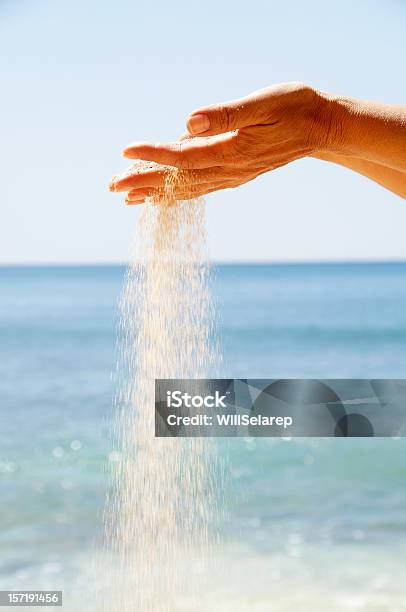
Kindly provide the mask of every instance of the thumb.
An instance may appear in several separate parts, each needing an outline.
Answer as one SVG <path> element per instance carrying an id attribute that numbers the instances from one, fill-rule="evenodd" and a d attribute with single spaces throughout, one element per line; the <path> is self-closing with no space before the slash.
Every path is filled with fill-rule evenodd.
<path id="1" fill-rule="evenodd" d="M 247 97 L 224 103 L 200 108 L 189 115 L 187 122 L 187 128 L 190 134 L 202 136 L 209 136 L 223 133 L 263 122 L 269 119 L 269 106 L 264 99 L 264 89 Z"/>

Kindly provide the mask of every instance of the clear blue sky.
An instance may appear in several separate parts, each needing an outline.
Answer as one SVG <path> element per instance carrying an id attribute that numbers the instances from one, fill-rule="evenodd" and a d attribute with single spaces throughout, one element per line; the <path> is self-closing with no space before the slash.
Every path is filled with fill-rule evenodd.
<path id="1" fill-rule="evenodd" d="M 406 5 L 402 0 L 278 1 L 183 2 L 120 0 L 108 2 L 93 0 L 0 0 L 0 32 L 2 215 L 0 226 L 0 262 L 94 262 L 125 261 L 139 210 L 123 206 L 119 195 L 107 193 L 108 178 L 127 165 L 119 155 L 123 146 L 134 139 L 174 139 L 183 131 L 186 115 L 197 106 L 238 97 L 274 82 L 301 80 L 322 89 L 359 97 L 406 104 L 405 56 Z M 371 182 L 347 170 L 313 160 L 302 160 L 237 189 L 208 196 L 207 202 L 210 254 L 216 260 L 305 260 L 406 258 L 406 202 Z"/>

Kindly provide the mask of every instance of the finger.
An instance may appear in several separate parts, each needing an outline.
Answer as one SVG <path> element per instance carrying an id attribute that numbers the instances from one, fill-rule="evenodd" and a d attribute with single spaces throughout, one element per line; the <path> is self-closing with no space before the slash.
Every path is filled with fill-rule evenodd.
<path id="1" fill-rule="evenodd" d="M 229 183 L 217 183 L 213 185 L 212 183 L 202 186 L 191 196 L 190 192 L 180 192 L 176 194 L 176 201 L 186 201 L 199 198 L 219 190 L 226 189 L 236 185 Z M 156 190 L 156 193 L 150 193 L 150 201 L 154 204 L 162 204 L 167 199 L 160 190 Z M 130 198 L 128 195 L 125 200 L 127 205 L 135 205 L 145 203 L 146 198 L 140 197 L 136 197 Z"/>
<path id="2" fill-rule="evenodd" d="M 145 199 L 146 197 L 150 197 L 155 200 L 163 201 L 171 199 L 182 200 L 194 199 L 208 193 L 213 190 L 218 190 L 231 186 L 231 181 L 217 181 L 215 182 L 209 182 L 200 184 L 200 185 L 189 188 L 180 188 L 169 196 L 163 191 L 159 189 L 153 189 L 147 190 L 139 189 L 132 190 L 127 194 L 126 199 L 129 203 L 140 200 L 140 198 Z"/>
<path id="3" fill-rule="evenodd" d="M 144 198 L 148 197 L 152 196 L 160 190 L 152 188 L 146 188 L 148 189 L 142 188 L 144 189 L 133 189 L 128 192 L 126 196 L 126 200 L 130 201 L 141 198 L 146 199 Z"/>
<path id="4" fill-rule="evenodd" d="M 159 187 L 164 185 L 169 172 L 174 169 L 157 164 L 151 168 L 147 166 L 141 167 L 138 165 L 133 169 L 132 167 L 125 171 L 123 174 L 115 176 L 111 181 L 109 187 L 110 191 L 118 192 L 127 191 L 132 188 L 155 187 Z"/>
<path id="5" fill-rule="evenodd" d="M 123 153 L 125 157 L 136 159 L 147 160 L 176 167 L 183 169 L 197 169 L 213 167 L 232 161 L 234 154 L 234 146 L 238 136 L 238 132 L 232 132 L 213 138 L 191 138 L 180 142 L 164 143 L 135 143 L 127 147 Z"/>
<path id="6" fill-rule="evenodd" d="M 150 197 L 163 199 L 172 199 L 170 198 L 180 199 L 180 197 L 193 199 L 198 194 L 205 192 L 215 185 L 217 185 L 221 182 L 218 181 L 214 182 L 208 182 L 193 186 L 180 186 L 179 188 L 168 194 L 162 189 L 134 189 L 129 191 L 126 197 L 129 201 L 143 197 Z"/>
<path id="7" fill-rule="evenodd" d="M 147 162 L 139 162 L 126 170 L 123 174 L 115 176 L 110 183 L 110 190 L 118 192 L 125 191 L 133 191 L 137 190 L 148 195 L 153 188 L 165 189 L 166 182 L 176 168 L 153 163 L 151 165 Z M 243 180 L 244 178 L 236 168 L 229 166 L 220 166 L 190 171 L 184 170 L 178 175 L 178 186 L 187 185 L 191 187 L 208 182 L 234 180 L 238 179 Z M 177 188 L 176 179 L 171 186 L 172 189 Z"/>
<path id="8" fill-rule="evenodd" d="M 161 166 L 157 164 L 154 170 L 147 168 L 144 173 L 138 169 L 136 173 L 132 174 L 127 170 L 121 175 L 115 176 L 110 183 L 110 190 L 117 192 L 139 189 L 160 188 L 164 189 L 167 180 L 174 168 L 167 166 Z M 206 182 L 215 181 L 232 178 L 236 175 L 232 168 L 220 167 L 197 170 L 189 172 L 184 170 L 178 180 L 183 184 L 187 184 L 194 185 Z"/>
<path id="9" fill-rule="evenodd" d="M 179 178 L 178 183 L 176 180 L 168 185 L 167 191 L 174 193 L 180 191 L 193 193 L 195 189 L 197 189 L 202 186 L 209 186 L 219 182 L 234 182 L 239 179 L 241 182 L 245 182 L 246 176 L 241 174 L 237 175 L 234 168 L 220 167 L 211 168 L 191 171 L 183 171 Z M 166 175 L 162 181 L 156 181 L 148 187 L 140 187 L 140 182 L 136 183 L 130 188 L 129 193 L 136 195 L 143 194 L 148 195 L 159 190 L 164 193 L 166 188 L 168 175 Z"/>
<path id="10" fill-rule="evenodd" d="M 282 92 L 282 88 L 286 89 L 286 85 L 274 85 L 274 86 L 256 91 L 245 97 L 224 103 L 202 107 L 191 113 L 187 120 L 187 130 L 193 135 L 209 136 L 223 133 L 241 128 L 268 122 L 272 121 L 272 106 L 279 98 Z"/>
<path id="11" fill-rule="evenodd" d="M 146 198 L 145 197 L 141 197 L 130 199 L 127 196 L 125 199 L 125 204 L 128 205 L 134 205 L 144 203 Z"/>

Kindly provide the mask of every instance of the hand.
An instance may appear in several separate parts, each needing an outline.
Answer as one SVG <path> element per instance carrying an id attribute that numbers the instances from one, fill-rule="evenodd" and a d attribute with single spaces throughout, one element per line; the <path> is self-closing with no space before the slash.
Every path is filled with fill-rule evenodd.
<path id="1" fill-rule="evenodd" d="M 187 199 L 200 196 L 221 189 L 237 187 L 264 173 L 306 156 L 313 155 L 331 147 L 331 138 L 337 134 L 332 101 L 325 95 L 301 83 L 284 83 L 258 91 L 244 98 L 227 103 L 201 108 L 190 115 L 187 122 L 188 134 L 177 142 L 156 144 L 140 142 L 127 146 L 123 153 L 126 158 L 156 162 L 148 164 L 137 163 L 124 173 L 113 178 L 110 184 L 110 191 L 127 192 L 126 200 L 128 204 L 142 203 L 146 197 L 153 197 L 156 202 L 162 199 L 167 175 L 175 167 L 182 170 L 182 187 L 175 188 L 174 199 Z"/>

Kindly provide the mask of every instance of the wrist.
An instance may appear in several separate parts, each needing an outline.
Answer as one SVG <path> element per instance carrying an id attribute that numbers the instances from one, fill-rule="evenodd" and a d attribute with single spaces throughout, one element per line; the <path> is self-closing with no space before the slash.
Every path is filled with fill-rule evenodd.
<path id="1" fill-rule="evenodd" d="M 391 131 L 389 114 L 385 113 L 379 105 L 348 97 L 339 96 L 322 92 L 318 92 L 321 98 L 322 114 L 324 118 L 324 140 L 319 152 L 334 155 L 373 158 L 379 154 L 380 146 L 377 146 L 377 142 L 389 137 Z M 397 121 L 395 131 L 399 129 Z M 384 125 L 385 133 L 381 133 Z"/>
<path id="2" fill-rule="evenodd" d="M 326 92 L 316 91 L 316 110 L 318 129 L 318 133 L 317 146 L 313 156 L 317 157 L 343 155 L 351 155 L 351 144 L 354 140 L 353 129 L 354 123 L 354 118 L 357 113 L 355 106 L 351 100 Z"/>

